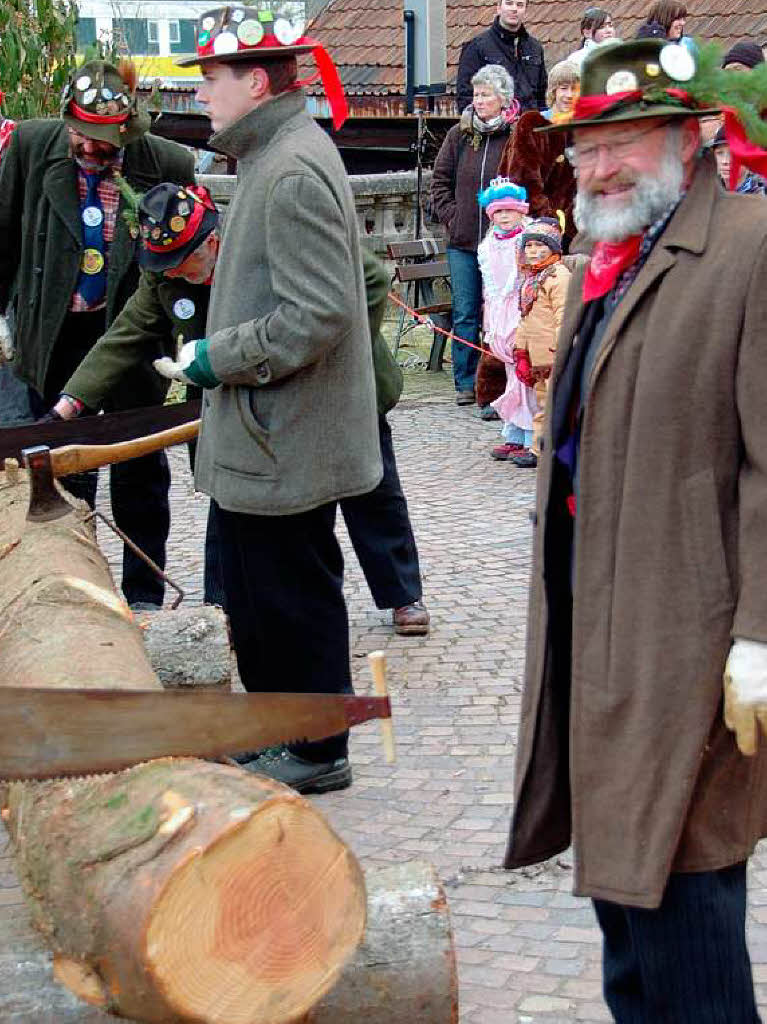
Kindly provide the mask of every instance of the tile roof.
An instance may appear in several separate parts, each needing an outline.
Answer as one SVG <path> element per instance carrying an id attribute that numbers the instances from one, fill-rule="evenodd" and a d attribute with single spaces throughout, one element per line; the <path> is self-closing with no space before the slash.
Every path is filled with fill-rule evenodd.
<path id="1" fill-rule="evenodd" d="M 331 0 L 309 24 L 308 33 L 320 39 L 332 54 L 350 95 L 402 95 L 405 91 L 403 0 Z M 761 42 L 767 38 L 767 0 L 688 0 L 687 32 L 728 47 L 741 38 Z M 547 67 L 579 48 L 578 25 L 589 0 L 530 0 L 525 21 L 528 30 L 543 43 Z M 491 25 L 496 9 L 494 0 L 447 0 L 448 82 L 454 84 L 461 45 Z M 644 18 L 637 11 L 649 8 L 651 0 L 602 0 L 611 12 L 619 35 L 626 39 L 632 38 Z"/>

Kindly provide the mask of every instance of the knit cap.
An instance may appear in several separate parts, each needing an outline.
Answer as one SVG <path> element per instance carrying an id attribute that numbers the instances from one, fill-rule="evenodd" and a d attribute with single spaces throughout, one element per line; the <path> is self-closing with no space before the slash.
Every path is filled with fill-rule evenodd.
<path id="1" fill-rule="evenodd" d="M 764 63 L 764 56 L 761 48 L 756 42 L 747 41 L 740 41 L 733 45 L 725 55 L 722 61 L 722 67 L 724 68 L 733 63 L 739 63 L 744 65 L 749 68 L 754 68 L 759 64 Z"/>
<path id="2" fill-rule="evenodd" d="M 552 252 L 561 255 L 562 251 L 562 234 L 558 219 L 542 217 L 534 220 L 527 226 L 521 236 L 520 243 L 522 247 L 529 241 L 538 241 L 548 246 Z"/>
<path id="3" fill-rule="evenodd" d="M 509 178 L 500 176 L 491 180 L 490 185 L 478 194 L 478 200 L 480 205 L 491 220 L 496 211 L 504 209 L 514 210 L 523 214 L 527 214 L 529 207 L 525 188 L 514 183 Z"/>

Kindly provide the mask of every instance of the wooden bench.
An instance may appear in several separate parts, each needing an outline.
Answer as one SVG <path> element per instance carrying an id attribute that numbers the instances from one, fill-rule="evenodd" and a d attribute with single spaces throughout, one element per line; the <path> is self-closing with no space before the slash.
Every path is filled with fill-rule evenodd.
<path id="1" fill-rule="evenodd" d="M 395 265 L 393 280 L 401 285 L 400 294 L 403 302 L 419 316 L 429 316 L 437 326 L 449 332 L 451 325 L 451 303 L 435 301 L 434 282 L 443 278 L 449 285 L 450 277 L 449 265 L 445 256 L 447 244 L 442 240 L 424 238 L 406 242 L 392 243 L 387 246 L 388 257 Z M 427 369 L 431 371 L 441 370 L 447 337 L 439 332 L 434 331 Z M 421 323 L 400 307 L 398 325 L 394 346 L 394 354 L 396 355 L 403 335 Z M 406 325 L 405 320 L 410 315 L 410 323 Z"/>

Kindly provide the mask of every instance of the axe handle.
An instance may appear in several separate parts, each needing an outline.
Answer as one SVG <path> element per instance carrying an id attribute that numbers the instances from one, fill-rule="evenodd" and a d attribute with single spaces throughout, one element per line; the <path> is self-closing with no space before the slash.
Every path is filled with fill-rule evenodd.
<path id="1" fill-rule="evenodd" d="M 143 456 L 159 450 L 189 441 L 197 436 L 200 425 L 199 419 L 162 431 L 128 441 L 105 445 L 67 445 L 51 451 L 51 459 L 54 476 L 60 477 L 75 473 L 79 473 Z"/>

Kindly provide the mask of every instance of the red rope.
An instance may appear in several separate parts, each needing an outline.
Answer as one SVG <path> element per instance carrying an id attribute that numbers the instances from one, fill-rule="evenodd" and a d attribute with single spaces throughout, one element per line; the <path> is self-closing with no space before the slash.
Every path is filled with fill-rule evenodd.
<path id="1" fill-rule="evenodd" d="M 388 294 L 388 298 L 407 312 L 419 323 L 428 326 L 434 331 L 443 335 L 452 341 L 456 341 L 482 353 L 488 353 L 490 349 L 482 347 L 457 336 L 453 332 L 446 331 L 435 324 L 428 315 L 419 313 L 405 304 L 395 293 L 390 291 Z"/>

